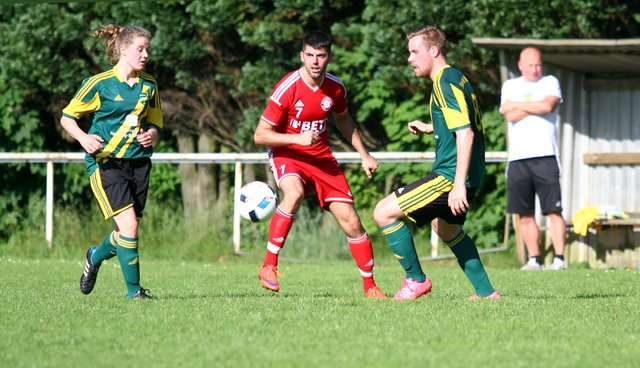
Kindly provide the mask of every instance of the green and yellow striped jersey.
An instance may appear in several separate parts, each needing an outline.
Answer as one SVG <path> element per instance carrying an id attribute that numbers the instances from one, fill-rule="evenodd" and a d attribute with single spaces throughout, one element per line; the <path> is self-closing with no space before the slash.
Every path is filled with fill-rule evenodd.
<path id="1" fill-rule="evenodd" d="M 148 130 L 151 125 L 159 129 L 163 128 L 163 121 L 157 84 L 154 78 L 145 72 L 139 71 L 134 86 L 129 86 L 115 68 L 85 79 L 69 104 L 62 112 L 64 116 L 77 120 L 84 114 L 93 113 L 92 123 L 88 133 L 97 135 L 104 139 L 104 148 L 92 155 L 87 154 L 86 163 L 88 174 L 91 175 L 99 163 L 110 158 L 132 159 L 150 157 L 154 151 L 151 147 L 147 148 L 142 147 L 135 138 L 139 133 L 141 129 Z"/>
<path id="2" fill-rule="evenodd" d="M 471 160 L 467 178 L 466 186 L 470 188 L 479 188 L 485 174 L 485 151 L 483 129 L 481 122 L 481 113 L 472 87 L 466 77 L 458 70 L 448 65 L 439 71 L 433 83 L 433 88 L 430 99 L 430 109 L 436 143 L 436 157 L 433 167 L 433 172 L 438 173 L 453 182 L 455 177 L 457 160 L 456 131 L 465 128 L 471 128 L 474 133 L 474 139 Z"/>

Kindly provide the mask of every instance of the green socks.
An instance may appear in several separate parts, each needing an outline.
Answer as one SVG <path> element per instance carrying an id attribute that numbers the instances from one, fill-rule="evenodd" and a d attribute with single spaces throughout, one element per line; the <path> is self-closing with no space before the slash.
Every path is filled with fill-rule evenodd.
<path id="1" fill-rule="evenodd" d="M 401 221 L 397 221 L 391 224 L 383 226 L 380 228 L 387 239 L 390 246 L 394 253 L 394 255 L 406 272 L 406 277 L 415 280 L 413 281 L 423 282 L 426 280 L 426 276 L 422 270 L 414 244 L 413 238 L 407 225 Z"/>
<path id="2" fill-rule="evenodd" d="M 460 266 L 471 283 L 478 295 L 482 297 L 492 294 L 494 290 L 489 280 L 481 261 L 475 244 L 472 239 L 468 237 L 464 231 L 462 231 L 453 239 L 446 243 L 450 248 L 456 257 Z"/>
<path id="3" fill-rule="evenodd" d="M 456 237 L 448 242 L 446 242 L 456 257 L 460 266 L 476 291 L 479 296 L 488 296 L 494 292 L 478 253 L 476 246 L 472 239 L 468 237 L 463 230 Z M 419 282 L 424 282 L 426 277 L 422 270 L 414 244 L 413 238 L 407 225 L 401 221 L 397 221 L 389 225 L 383 226 L 380 228 L 387 239 L 396 257 L 406 272 L 406 277 Z"/>
<path id="4" fill-rule="evenodd" d="M 139 259 L 138 254 L 138 238 L 130 238 L 120 235 L 117 241 L 117 254 L 127 289 L 127 297 L 130 297 L 140 290 L 141 286 L 140 285 Z"/>
<path id="5" fill-rule="evenodd" d="M 91 259 L 92 264 L 95 265 L 100 263 L 104 260 L 112 258 L 116 255 L 116 244 L 115 233 L 112 231 L 103 241 L 92 254 Z"/>

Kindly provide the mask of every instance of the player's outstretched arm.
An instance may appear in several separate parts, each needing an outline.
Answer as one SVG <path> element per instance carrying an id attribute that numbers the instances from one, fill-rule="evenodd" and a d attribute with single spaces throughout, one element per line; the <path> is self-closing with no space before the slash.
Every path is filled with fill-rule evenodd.
<path id="1" fill-rule="evenodd" d="M 378 161 L 372 156 L 369 153 L 362 142 L 360 134 L 354 121 L 348 112 L 346 111 L 340 114 L 334 113 L 337 127 L 343 136 L 347 139 L 360 155 L 363 169 L 368 177 L 371 178 L 378 165 Z"/>
<path id="2" fill-rule="evenodd" d="M 422 122 L 422 121 L 415 120 L 408 123 L 408 128 L 410 132 L 414 135 L 417 135 L 418 133 L 431 134 L 434 132 L 433 125 Z"/>

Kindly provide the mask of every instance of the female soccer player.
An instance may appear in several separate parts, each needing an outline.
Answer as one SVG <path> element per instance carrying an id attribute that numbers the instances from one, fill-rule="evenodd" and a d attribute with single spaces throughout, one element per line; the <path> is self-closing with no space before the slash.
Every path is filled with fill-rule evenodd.
<path id="1" fill-rule="evenodd" d="M 94 31 L 97 38 L 106 38 L 106 52 L 115 66 L 111 69 L 85 79 L 68 105 L 62 112 L 61 125 L 69 134 L 79 142 L 86 152 L 86 166 L 91 188 L 105 219 L 113 218 L 114 230 L 106 236 L 102 244 L 87 250 L 85 268 L 80 280 L 80 289 L 83 294 L 88 294 L 93 290 L 101 262 L 117 255 L 123 274 L 127 290 L 126 297 L 134 299 L 152 299 L 149 291 L 141 287 L 140 280 L 138 246 L 138 226 L 145 206 L 150 176 L 153 147 L 158 141 L 163 122 L 157 84 L 153 77 L 142 71 L 148 59 L 151 33 L 142 27 L 107 25 Z M 85 132 L 79 127 L 77 120 L 86 113 L 93 113 L 91 127 Z"/>

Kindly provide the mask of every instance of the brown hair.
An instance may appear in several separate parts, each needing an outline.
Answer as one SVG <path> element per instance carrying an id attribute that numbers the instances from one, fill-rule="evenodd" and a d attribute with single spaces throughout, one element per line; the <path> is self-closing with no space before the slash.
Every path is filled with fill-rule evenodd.
<path id="1" fill-rule="evenodd" d="M 131 45 L 136 37 L 143 37 L 149 40 L 151 39 L 151 33 L 144 28 L 136 26 L 126 26 L 122 27 L 111 24 L 105 26 L 101 26 L 94 32 L 94 36 L 97 38 L 107 37 L 106 44 L 106 51 L 111 63 L 114 64 L 118 62 L 120 58 L 120 47 L 124 45 L 125 47 Z"/>
<path id="2" fill-rule="evenodd" d="M 302 43 L 302 47 L 301 51 L 304 51 L 305 46 L 309 46 L 317 50 L 324 49 L 327 53 L 331 54 L 332 41 L 332 37 L 327 33 L 319 30 L 315 30 L 308 33 L 304 36 Z"/>
<path id="3" fill-rule="evenodd" d="M 436 46 L 440 49 L 440 53 L 444 56 L 446 56 L 446 37 L 443 31 L 436 25 L 430 25 L 417 29 L 412 30 L 406 33 L 407 40 L 409 40 L 417 36 L 421 36 L 423 40 L 428 47 Z"/>

